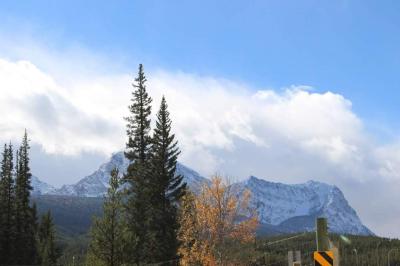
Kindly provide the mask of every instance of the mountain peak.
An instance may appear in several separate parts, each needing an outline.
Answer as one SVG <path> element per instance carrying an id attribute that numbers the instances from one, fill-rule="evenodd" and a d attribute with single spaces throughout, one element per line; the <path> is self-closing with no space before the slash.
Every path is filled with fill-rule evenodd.
<path id="1" fill-rule="evenodd" d="M 299 184 L 287 184 L 269 181 L 252 175 L 243 181 L 232 184 L 237 190 L 239 195 L 247 188 L 251 193 L 251 206 L 257 210 L 261 224 L 275 229 L 279 232 L 289 233 L 303 231 L 313 231 L 316 217 L 325 217 L 329 219 L 330 230 L 339 233 L 359 234 L 366 235 L 373 234 L 361 222 L 357 214 L 348 203 L 340 189 L 335 186 L 312 180 Z M 101 197 L 107 192 L 110 173 L 113 168 L 117 167 L 122 175 L 126 170 L 130 162 L 125 157 L 124 152 L 120 151 L 112 154 L 111 158 L 90 175 L 86 176 L 76 183 L 71 185 L 65 185 L 59 189 L 55 189 L 37 179 L 33 179 L 32 185 L 39 188 L 34 190 L 39 194 L 51 194 L 67 196 L 92 197 Z M 189 188 L 196 193 L 200 191 L 202 185 L 210 181 L 185 165 L 177 163 L 176 175 L 182 175 Z"/>
<path id="2" fill-rule="evenodd" d="M 90 175 L 86 176 L 76 183 L 71 185 L 65 185 L 55 191 L 53 194 L 64 195 L 70 195 L 82 197 L 97 197 L 105 195 L 109 186 L 109 180 L 112 169 L 117 168 L 121 176 L 125 173 L 130 162 L 125 156 L 124 151 L 119 151 L 112 154 L 108 162 L 102 164 L 99 168 Z M 182 175 L 190 188 L 195 191 L 198 191 L 202 183 L 206 182 L 206 178 L 203 177 L 195 171 L 187 167 L 180 163 L 177 163 L 176 174 Z"/>
<path id="3" fill-rule="evenodd" d="M 268 181 L 251 175 L 248 179 L 235 185 L 239 188 L 238 191 L 248 190 L 252 193 L 251 202 L 251 206 L 258 211 L 260 222 L 269 225 L 274 226 L 280 230 L 288 233 L 302 231 L 310 231 L 314 230 L 315 222 L 315 217 L 324 217 L 328 218 L 331 231 L 341 233 L 368 235 L 373 233 L 363 225 L 355 210 L 348 203 L 340 189 L 335 186 L 321 182 L 312 180 L 299 184 L 286 184 Z"/>
<path id="4" fill-rule="evenodd" d="M 42 181 L 37 177 L 33 175 L 32 174 L 31 180 L 31 184 L 33 189 L 32 193 L 33 195 L 50 194 L 55 192 L 56 190 L 56 188 Z"/>

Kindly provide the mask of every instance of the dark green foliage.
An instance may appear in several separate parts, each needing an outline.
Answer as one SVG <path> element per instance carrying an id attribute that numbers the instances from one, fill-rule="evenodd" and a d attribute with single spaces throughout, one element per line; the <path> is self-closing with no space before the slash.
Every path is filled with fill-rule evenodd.
<path id="1" fill-rule="evenodd" d="M 117 266 L 121 265 L 123 261 L 124 235 L 124 226 L 122 220 L 122 197 L 119 191 L 120 183 L 118 176 L 118 170 L 114 169 L 111 173 L 110 185 L 103 207 L 103 216 L 100 218 L 95 218 L 91 232 L 91 242 L 89 248 L 89 254 L 92 264 L 96 265 Z"/>
<path id="2" fill-rule="evenodd" d="M 146 241 L 147 221 L 147 212 L 149 208 L 148 196 L 150 183 L 149 180 L 149 162 L 151 142 L 150 131 L 150 124 L 151 104 L 152 100 L 147 93 L 145 84 L 146 80 L 143 70 L 143 66 L 140 64 L 139 69 L 138 76 L 135 80 L 132 103 L 129 107 L 131 115 L 125 119 L 128 121 L 127 128 L 128 139 L 127 148 L 125 155 L 131 161 L 124 179 L 128 183 L 127 200 L 125 205 L 127 229 L 127 235 L 130 245 L 126 247 L 126 254 L 129 254 L 128 262 L 133 263 L 139 263 L 147 260 L 150 255 L 146 250 Z"/>
<path id="3" fill-rule="evenodd" d="M 85 260 L 89 243 L 89 237 L 87 234 L 81 235 L 76 235 L 72 237 L 62 236 L 61 237 L 58 233 L 56 241 L 57 251 L 60 255 L 57 261 L 58 265 L 67 266 L 84 266 L 82 265 L 88 266 L 85 264 Z M 100 266 L 99 264 L 95 266 Z"/>
<path id="4" fill-rule="evenodd" d="M 33 196 L 31 200 L 37 204 L 38 212 L 40 214 L 45 214 L 49 209 L 50 211 L 58 233 L 63 236 L 68 237 L 75 237 L 79 235 L 86 234 L 90 229 L 92 222 L 92 216 L 101 216 L 102 212 L 103 198 L 92 198 L 68 196 L 44 195 Z"/>
<path id="5" fill-rule="evenodd" d="M 129 107 L 131 115 L 126 118 L 127 122 L 127 131 L 128 139 L 126 156 L 129 160 L 144 163 L 148 159 L 151 142 L 150 133 L 150 123 L 151 105 L 152 99 L 147 93 L 145 84 L 147 80 L 144 74 L 143 65 L 140 63 L 139 68 L 138 75 L 133 86 L 135 88 L 132 94 L 132 103 Z"/>
<path id="6" fill-rule="evenodd" d="M 16 262 L 18 264 L 30 264 L 34 263 L 38 260 L 38 256 L 36 246 L 35 229 L 37 221 L 35 214 L 30 205 L 30 193 L 32 189 L 31 182 L 31 176 L 29 162 L 29 150 L 30 148 L 27 133 L 25 132 L 18 154 L 17 163 L 15 195 L 15 208 L 16 212 L 15 223 L 16 228 L 15 235 L 15 244 L 18 249 L 18 254 Z"/>
<path id="7" fill-rule="evenodd" d="M 5 145 L 3 153 L 3 158 L 1 164 L 0 187 L 0 265 L 9 264 L 13 263 L 13 254 L 15 250 L 13 244 L 15 240 L 15 205 L 14 207 L 15 199 L 14 191 L 13 166 L 13 153 L 12 144 Z"/>
<path id="8" fill-rule="evenodd" d="M 158 190 L 155 191 L 163 196 L 163 200 L 167 200 L 171 203 L 178 203 L 182 196 L 186 188 L 186 183 L 183 183 L 183 176 L 179 175 L 175 175 L 176 172 L 177 158 L 180 153 L 178 146 L 178 143 L 175 139 L 175 134 L 171 134 L 171 123 L 170 114 L 168 110 L 168 106 L 164 97 L 163 97 L 157 117 L 156 126 L 154 130 L 152 150 L 152 156 L 151 165 L 153 180 L 156 184 Z"/>
<path id="9" fill-rule="evenodd" d="M 182 176 L 175 176 L 177 158 L 179 151 L 175 137 L 171 132 L 171 122 L 164 97 L 157 115 L 157 120 L 153 138 L 150 137 L 150 129 L 151 99 L 146 90 L 146 78 L 143 71 L 143 66 L 139 65 L 138 76 L 135 80 L 132 103 L 129 107 L 131 115 L 126 119 L 128 122 L 127 127 L 128 141 L 125 156 L 132 161 L 124 178 L 128 184 L 125 212 L 127 228 L 127 236 L 129 244 L 125 248 L 125 253 L 128 254 L 127 263 L 151 263 L 176 259 L 178 246 L 177 235 L 178 226 L 177 217 L 177 205 L 186 185 L 182 183 Z"/>
<path id="10" fill-rule="evenodd" d="M 36 234 L 37 232 L 37 222 L 36 205 L 30 206 L 30 192 L 32 189 L 30 182 L 31 176 L 29 164 L 29 145 L 26 131 L 21 146 L 17 152 L 15 170 L 14 169 L 13 152 L 12 145 L 5 146 L 3 154 L 0 182 L 0 264 L 31 265 L 38 263 L 37 242 Z"/>
<path id="11" fill-rule="evenodd" d="M 38 230 L 38 236 L 39 248 L 38 248 L 40 256 L 40 264 L 43 266 L 49 266 L 56 265 L 57 259 L 57 255 L 55 243 L 55 231 L 53 222 L 50 211 L 42 216 L 40 224 Z"/>
<path id="12" fill-rule="evenodd" d="M 149 249 L 151 249 L 153 254 L 151 262 L 167 261 L 172 260 L 177 258 L 177 251 L 179 244 L 177 238 L 177 230 L 179 229 L 177 213 L 177 205 L 185 190 L 187 184 L 182 182 L 183 177 L 179 175 L 175 175 L 176 170 L 177 158 L 180 152 L 177 146 L 177 141 L 175 141 L 175 135 L 171 133 L 171 120 L 169 116 L 168 106 L 163 96 L 159 112 L 157 115 L 156 127 L 153 134 L 151 161 L 151 176 L 152 186 L 149 194 L 150 198 L 151 208 L 147 211 L 149 212 L 148 241 Z"/>

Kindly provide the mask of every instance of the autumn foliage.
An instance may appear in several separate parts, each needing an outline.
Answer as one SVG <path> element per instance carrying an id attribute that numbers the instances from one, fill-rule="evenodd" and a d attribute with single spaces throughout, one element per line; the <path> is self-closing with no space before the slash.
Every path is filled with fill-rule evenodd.
<path id="1" fill-rule="evenodd" d="M 239 193 L 219 176 L 214 176 L 210 183 L 204 184 L 199 194 L 195 195 L 189 192 L 184 197 L 182 201 L 180 221 L 181 225 L 179 237 L 181 244 L 179 251 L 181 258 L 181 265 L 241 265 L 235 259 L 235 249 L 242 244 L 254 241 L 255 235 L 255 230 L 258 224 L 258 219 L 255 211 L 249 208 L 250 192 L 246 191 L 242 192 L 239 198 Z"/>

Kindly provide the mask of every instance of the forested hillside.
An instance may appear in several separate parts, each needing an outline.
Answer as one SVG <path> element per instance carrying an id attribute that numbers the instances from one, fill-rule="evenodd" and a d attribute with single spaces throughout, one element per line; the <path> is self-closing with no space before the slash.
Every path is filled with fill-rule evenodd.
<path id="1" fill-rule="evenodd" d="M 39 214 L 44 213 L 49 210 L 51 211 L 56 227 L 59 233 L 66 236 L 75 236 L 85 234 L 89 231 L 92 221 L 93 216 L 102 216 L 102 206 L 104 198 L 89 198 L 65 196 L 43 195 L 41 196 L 36 196 L 32 197 L 32 201 L 36 203 Z"/>

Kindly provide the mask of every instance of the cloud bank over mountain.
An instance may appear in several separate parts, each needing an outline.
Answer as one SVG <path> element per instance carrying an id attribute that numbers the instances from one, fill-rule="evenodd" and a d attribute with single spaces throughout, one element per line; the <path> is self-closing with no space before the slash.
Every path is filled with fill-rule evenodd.
<path id="1" fill-rule="evenodd" d="M 256 88 L 245 83 L 216 77 L 205 77 L 190 73 L 167 71 L 151 68 L 147 71 L 149 92 L 153 99 L 153 115 L 157 110 L 162 95 L 166 96 L 170 109 L 174 127 L 182 152 L 180 160 L 207 175 L 217 172 L 239 179 L 252 175 L 265 176 L 270 180 L 294 183 L 314 179 L 336 184 L 349 196 L 349 200 L 369 227 L 378 234 L 394 233 L 400 221 L 400 209 L 393 202 L 399 201 L 400 197 L 394 188 L 400 188 L 400 145 L 397 141 L 383 145 L 378 143 L 365 127 L 365 123 L 352 109 L 351 100 L 342 95 L 330 91 L 320 92 L 309 86 L 292 85 L 285 88 Z M 42 149 L 40 153 L 50 156 L 74 157 L 89 153 L 106 156 L 124 147 L 125 140 L 125 124 L 123 117 L 128 115 L 127 107 L 130 102 L 131 84 L 136 71 L 136 64 L 130 69 L 108 74 L 103 71 L 96 74 L 96 68 L 85 75 L 69 67 L 67 72 L 62 65 L 68 59 L 47 57 L 47 61 L 60 62 L 59 68 L 49 70 L 48 65 L 41 66 L 28 58 L 17 60 L 1 57 L 0 62 L 0 126 L 1 130 L 0 141 L 18 141 L 25 127 L 29 132 L 33 145 Z M 50 178 L 57 179 L 57 174 L 42 178 L 49 183 L 73 183 L 74 179 L 52 182 Z M 81 164 L 85 164 L 85 157 L 82 157 Z M 74 64 L 85 64 L 77 60 Z"/>

